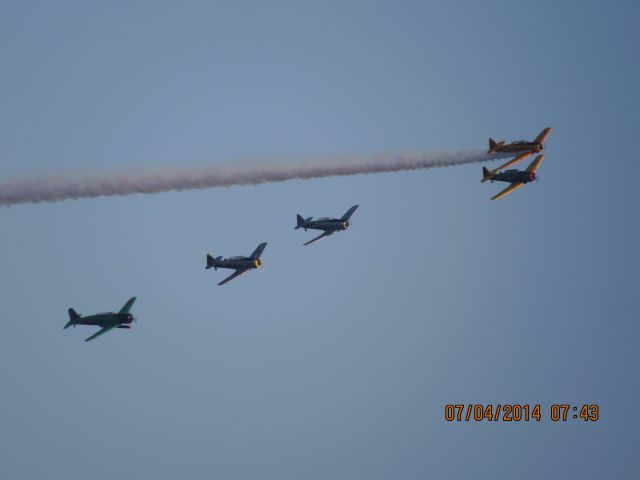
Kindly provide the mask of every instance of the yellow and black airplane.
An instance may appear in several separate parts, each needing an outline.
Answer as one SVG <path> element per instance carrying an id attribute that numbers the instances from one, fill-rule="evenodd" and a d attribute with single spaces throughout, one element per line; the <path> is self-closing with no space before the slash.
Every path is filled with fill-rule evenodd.
<path id="1" fill-rule="evenodd" d="M 223 285 L 240 276 L 252 269 L 256 269 L 262 266 L 261 256 L 267 244 L 266 242 L 260 244 L 249 257 L 243 256 L 235 256 L 226 258 L 226 259 L 221 256 L 215 257 L 207 253 L 207 262 L 206 269 L 214 268 L 216 270 L 220 268 L 232 269 L 236 271 L 217 284 L 219 285 Z"/>
<path id="2" fill-rule="evenodd" d="M 538 155 L 524 171 L 514 169 L 496 173 L 488 170 L 486 167 L 483 167 L 483 181 L 491 180 L 491 182 L 496 181 L 509 182 L 510 186 L 491 198 L 491 200 L 496 200 L 516 190 L 525 184 L 536 180 L 536 172 L 545 155 Z"/>
<path id="3" fill-rule="evenodd" d="M 497 142 L 493 139 L 489 139 L 489 149 L 487 153 L 514 153 L 518 155 L 504 164 L 490 171 L 490 173 L 494 174 L 515 164 L 535 153 L 540 153 L 544 148 L 544 143 L 552 128 L 547 126 L 532 142 L 525 141 L 523 140 L 505 144 L 505 141 Z M 487 180 L 486 176 L 482 181 L 483 182 Z"/>

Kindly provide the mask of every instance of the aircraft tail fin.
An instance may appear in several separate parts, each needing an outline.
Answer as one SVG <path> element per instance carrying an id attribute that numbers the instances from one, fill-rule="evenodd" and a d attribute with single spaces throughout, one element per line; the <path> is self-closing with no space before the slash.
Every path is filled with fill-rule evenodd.
<path id="1" fill-rule="evenodd" d="M 209 254 L 207 254 L 207 262 L 206 269 L 209 269 L 215 267 L 215 259 Z"/>
<path id="2" fill-rule="evenodd" d="M 489 149 L 488 153 L 494 153 L 498 151 L 505 143 L 505 141 L 496 142 L 494 139 L 490 138 L 489 141 Z"/>
<path id="3" fill-rule="evenodd" d="M 494 175 L 492 171 L 489 170 L 485 167 L 484 166 L 482 170 L 483 174 L 482 182 L 484 182 L 491 179 L 493 176 Z"/>
<path id="4" fill-rule="evenodd" d="M 303 228 L 304 227 L 306 222 L 305 221 L 303 217 L 299 214 L 297 214 L 297 227 L 296 225 L 295 229 Z"/>
<path id="5" fill-rule="evenodd" d="M 68 311 L 69 316 L 69 320 L 67 324 L 65 325 L 64 329 L 68 328 L 68 327 L 73 325 L 80 319 L 80 315 L 72 308 L 69 308 Z"/>

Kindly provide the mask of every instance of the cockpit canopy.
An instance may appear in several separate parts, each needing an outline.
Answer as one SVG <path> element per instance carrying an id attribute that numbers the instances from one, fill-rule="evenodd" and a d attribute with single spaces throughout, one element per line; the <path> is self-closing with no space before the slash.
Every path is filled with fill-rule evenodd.
<path id="1" fill-rule="evenodd" d="M 327 221 L 334 220 L 333 218 L 329 217 L 320 217 L 322 218 L 319 218 L 315 221 Z"/>
<path id="2" fill-rule="evenodd" d="M 231 256 L 233 257 L 228 257 L 227 261 L 228 260 L 240 260 L 246 258 L 243 256 Z"/>

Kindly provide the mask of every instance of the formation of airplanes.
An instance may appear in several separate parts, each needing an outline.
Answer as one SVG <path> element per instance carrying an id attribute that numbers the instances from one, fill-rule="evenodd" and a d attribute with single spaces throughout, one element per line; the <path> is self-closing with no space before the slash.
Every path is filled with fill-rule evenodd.
<path id="1" fill-rule="evenodd" d="M 546 128 L 532 141 L 517 141 L 508 144 L 504 141 L 498 142 L 489 138 L 489 153 L 513 153 L 517 156 L 494 170 L 483 167 L 483 175 L 482 182 L 491 181 L 508 182 L 509 186 L 490 199 L 497 200 L 527 184 L 536 180 L 536 173 L 544 157 L 543 153 L 538 155 L 525 170 L 511 169 L 505 169 L 536 153 L 540 153 L 544 148 L 544 143 L 552 128 Z M 90 341 L 116 328 L 129 329 L 135 318 L 130 312 L 137 298 L 133 296 L 117 313 L 109 312 L 86 316 L 79 315 L 73 308 L 68 309 L 69 319 L 64 329 L 71 326 L 82 325 L 99 326 L 100 330 L 87 338 L 85 342 Z M 248 256 L 217 257 L 207 254 L 206 259 L 206 269 L 230 269 L 235 271 L 217 284 L 224 285 L 251 270 L 257 269 L 262 266 L 261 257 L 268 243 L 263 242 Z M 323 232 L 302 245 L 306 246 L 349 228 L 351 218 L 360 205 L 352 205 L 340 218 L 322 217 L 314 220 L 313 217 L 304 218 L 298 213 L 294 230 L 303 229 L 319 230 Z"/>
<path id="2" fill-rule="evenodd" d="M 251 270 L 259 268 L 262 266 L 261 256 L 268 243 L 265 242 L 258 245 L 252 254 L 248 256 L 236 256 L 225 258 L 221 256 L 215 257 L 207 253 L 207 264 L 205 268 L 217 270 L 219 268 L 232 269 L 236 271 L 217 284 L 224 285 Z M 338 232 L 348 229 L 350 225 L 350 218 L 360 205 L 354 205 L 339 219 L 327 217 L 323 217 L 316 220 L 311 217 L 305 219 L 298 214 L 296 229 L 302 228 L 306 231 L 308 229 L 323 230 L 322 234 L 305 243 L 305 246 Z"/>
<path id="3" fill-rule="evenodd" d="M 79 315 L 73 308 L 68 309 L 69 320 L 63 329 L 78 325 L 88 325 L 102 327 L 99 331 L 89 337 L 85 341 L 90 341 L 110 331 L 115 328 L 130 329 L 132 323 L 135 319 L 130 311 L 137 298 L 133 296 L 117 313 L 109 312 L 86 316 Z M 217 284 L 224 285 L 251 270 L 260 268 L 262 264 L 261 257 L 267 245 L 267 241 L 259 244 L 249 256 L 234 256 L 226 258 L 221 256 L 215 257 L 208 253 L 206 257 L 206 269 L 231 269 L 235 271 Z M 305 246 L 340 231 L 348 229 L 350 225 L 350 218 L 360 205 L 353 205 L 340 219 L 324 217 L 315 220 L 311 217 L 304 219 L 298 214 L 296 228 L 323 230 L 321 235 L 305 243 Z"/>
<path id="4" fill-rule="evenodd" d="M 495 181 L 509 182 L 510 186 L 491 198 L 491 200 L 496 200 L 516 190 L 525 184 L 536 180 L 536 172 L 540 164 L 544 158 L 544 155 L 538 155 L 530 165 L 523 171 L 515 169 L 505 170 L 506 168 L 510 167 L 536 153 L 542 152 L 544 148 L 544 144 L 552 128 L 547 127 L 532 141 L 526 141 L 524 140 L 512 142 L 507 145 L 505 141 L 497 142 L 490 138 L 489 141 L 489 149 L 487 153 L 511 153 L 518 154 L 514 158 L 508 161 L 504 164 L 492 170 L 483 167 L 483 177 L 480 182 Z"/>

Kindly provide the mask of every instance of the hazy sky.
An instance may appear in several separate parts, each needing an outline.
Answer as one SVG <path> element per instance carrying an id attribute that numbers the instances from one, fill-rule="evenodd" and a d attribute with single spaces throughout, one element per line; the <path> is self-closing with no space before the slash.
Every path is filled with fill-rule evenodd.
<path id="1" fill-rule="evenodd" d="M 640 111 L 637 2 L 433 2 L 383 1 L 174 2 L 4 1 L 0 3 L 0 179 L 57 173 L 77 174 L 280 159 L 299 161 L 329 155 L 487 148 L 487 139 L 533 138 L 543 127 L 553 126 L 538 181 L 495 203 L 488 200 L 504 186 L 480 183 L 481 166 L 79 201 L 1 208 L 0 305 L 4 313 L 0 349 L 0 479 L 217 478 L 227 479 L 632 478 L 638 475 L 638 377 L 638 157 L 635 146 Z M 541 403 L 545 419 L 539 423 L 446 423 L 443 416 L 446 403 Z M 90 327 L 63 330 L 69 306 L 84 314 L 117 309 L 137 294 L 135 329 L 114 331 L 89 344 L 82 341 L 96 330 Z M 301 246 L 314 232 L 293 231 L 296 216 L 340 215 L 352 204 L 360 204 L 349 231 L 308 247 Z M 261 268 L 224 287 L 215 286 L 228 272 L 205 271 L 205 255 L 248 255 L 261 241 L 268 241 Z M 599 403 L 602 419 L 596 423 L 549 421 L 551 403 Z"/>

